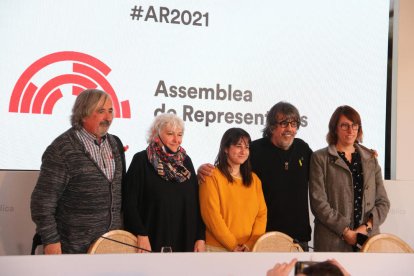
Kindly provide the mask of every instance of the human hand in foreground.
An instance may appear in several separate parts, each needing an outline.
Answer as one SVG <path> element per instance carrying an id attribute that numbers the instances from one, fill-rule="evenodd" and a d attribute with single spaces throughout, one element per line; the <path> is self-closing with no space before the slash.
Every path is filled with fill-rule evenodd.
<path id="1" fill-rule="evenodd" d="M 332 272 L 334 272 L 332 266 L 335 266 L 335 270 L 339 269 L 341 273 L 345 276 L 350 276 L 349 272 L 345 270 L 345 269 L 339 262 L 334 259 L 329 259 L 324 262 L 316 262 L 315 264 L 311 265 L 304 270 L 308 270 L 307 273 L 311 274 L 306 274 L 306 272 L 300 273 L 296 274 L 296 276 L 302 275 L 320 275 L 318 274 L 325 275 L 331 275 Z M 267 276 L 288 276 L 297 262 L 296 258 L 289 263 L 278 263 L 271 269 L 267 272 Z M 337 275 L 338 270 L 334 275 Z"/>
<path id="2" fill-rule="evenodd" d="M 288 263 L 276 263 L 276 264 L 272 269 L 268 270 L 266 275 L 269 276 L 288 276 L 290 272 L 291 272 L 297 261 L 297 259 L 295 258 Z"/>

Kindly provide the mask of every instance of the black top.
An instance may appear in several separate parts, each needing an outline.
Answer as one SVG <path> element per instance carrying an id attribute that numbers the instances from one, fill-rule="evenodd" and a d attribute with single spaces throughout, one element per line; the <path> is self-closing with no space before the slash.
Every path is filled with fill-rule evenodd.
<path id="1" fill-rule="evenodd" d="M 171 246 L 173 252 L 190 252 L 194 251 L 194 245 L 196 240 L 205 240 L 205 227 L 202 221 L 199 208 L 198 189 L 198 182 L 191 159 L 187 156 L 183 163 L 186 168 L 191 172 L 191 178 L 183 183 L 167 181 L 160 177 L 148 160 L 146 150 L 136 153 L 133 159 L 128 170 L 125 182 L 124 207 L 124 219 L 125 229 L 136 235 L 148 235 L 151 245 L 152 251 L 159 252 L 162 246 Z"/>
<path id="2" fill-rule="evenodd" d="M 354 219 L 354 223 L 353 227 L 356 228 L 360 225 L 362 218 L 362 209 L 363 187 L 363 173 L 361 157 L 358 151 L 353 152 L 350 163 L 345 156 L 345 152 L 338 152 L 339 156 L 341 157 L 348 166 L 352 174 L 353 181 L 354 199 L 354 213 L 353 217 Z"/>
<path id="3" fill-rule="evenodd" d="M 253 170 L 259 177 L 262 182 L 263 191 L 268 210 L 267 227 L 266 231 L 280 231 L 302 242 L 308 242 L 311 238 L 311 229 L 309 221 L 308 192 L 309 168 L 310 159 L 312 151 L 306 142 L 300 139 L 296 138 L 288 150 L 284 150 L 274 146 L 268 138 L 262 138 L 252 142 L 250 149 L 251 161 Z"/>

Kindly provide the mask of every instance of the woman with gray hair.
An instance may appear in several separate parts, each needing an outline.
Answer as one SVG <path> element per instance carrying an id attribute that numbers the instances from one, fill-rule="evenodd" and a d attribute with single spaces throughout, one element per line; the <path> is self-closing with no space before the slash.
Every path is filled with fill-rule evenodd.
<path id="1" fill-rule="evenodd" d="M 184 122 L 174 114 L 161 114 L 155 118 L 148 132 L 148 147 L 135 155 L 128 170 L 125 183 L 126 187 L 124 198 L 124 217 L 125 229 L 137 235 L 139 252 L 151 251 L 158 252 L 164 247 L 170 247 L 175 252 L 205 251 L 205 227 L 201 218 L 199 206 L 197 177 L 191 159 L 181 146 L 184 130 Z"/>

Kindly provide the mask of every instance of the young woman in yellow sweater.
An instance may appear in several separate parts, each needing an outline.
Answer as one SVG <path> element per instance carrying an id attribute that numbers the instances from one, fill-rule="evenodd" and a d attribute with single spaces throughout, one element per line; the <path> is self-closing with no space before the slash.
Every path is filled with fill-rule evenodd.
<path id="1" fill-rule="evenodd" d="M 250 251 L 256 241 L 261 235 L 265 233 L 267 217 L 267 210 L 262 190 L 261 180 L 252 172 L 249 157 L 249 146 L 251 141 L 250 136 L 246 131 L 240 128 L 231 128 L 225 132 L 222 138 L 219 151 L 215 163 L 216 167 L 211 175 L 205 177 L 205 181 L 201 183 L 199 189 L 201 214 L 206 226 L 206 247 L 207 251 L 226 251 L 245 252 Z"/>

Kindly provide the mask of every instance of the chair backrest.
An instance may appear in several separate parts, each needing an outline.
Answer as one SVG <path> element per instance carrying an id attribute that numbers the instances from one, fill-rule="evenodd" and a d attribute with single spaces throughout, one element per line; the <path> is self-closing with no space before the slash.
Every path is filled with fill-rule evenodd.
<path id="1" fill-rule="evenodd" d="M 252 250 L 254 252 L 303 252 L 303 250 L 298 244 L 293 242 L 293 239 L 289 236 L 281 232 L 273 231 L 274 232 L 269 232 L 262 235 L 256 242 Z"/>
<path id="2" fill-rule="evenodd" d="M 401 239 L 393 234 L 388 234 L 384 233 L 382 234 L 378 234 L 371 237 L 365 242 L 361 249 L 361 252 L 376 252 L 397 253 L 414 253 L 413 249 L 405 242 Z"/>
<path id="3" fill-rule="evenodd" d="M 88 253 L 91 254 L 99 254 L 120 253 L 137 253 L 137 248 L 132 246 L 137 246 L 137 237 L 129 232 L 122 230 L 113 230 L 106 233 L 96 240 L 89 248 Z"/>

